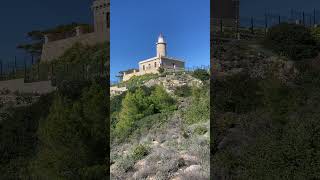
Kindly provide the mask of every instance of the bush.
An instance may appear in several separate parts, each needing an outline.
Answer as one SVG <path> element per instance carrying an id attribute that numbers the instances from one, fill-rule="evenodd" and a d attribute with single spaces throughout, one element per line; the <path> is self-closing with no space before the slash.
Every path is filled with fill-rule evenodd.
<path id="1" fill-rule="evenodd" d="M 198 88 L 194 87 L 192 91 L 192 103 L 188 108 L 185 115 L 185 120 L 187 124 L 195 124 L 193 123 L 208 121 L 210 118 L 210 105 L 209 88 Z"/>
<path id="2" fill-rule="evenodd" d="M 210 75 L 207 70 L 201 69 L 196 69 L 192 74 L 192 76 L 196 78 L 202 80 L 200 81 L 205 81 L 210 79 Z"/>
<path id="3" fill-rule="evenodd" d="M 155 112 L 156 113 L 161 112 L 165 112 L 174 110 L 176 108 L 175 103 L 176 103 L 174 99 L 168 94 L 162 86 L 156 86 L 154 90 L 152 92 L 150 96 L 150 101 L 154 104 Z"/>
<path id="4" fill-rule="evenodd" d="M 119 113 L 119 119 L 117 122 L 115 129 L 115 135 L 120 141 L 124 140 L 136 130 L 140 128 L 137 124 L 143 118 L 150 115 L 158 113 L 164 113 L 169 112 L 176 109 L 176 103 L 174 99 L 165 91 L 163 87 L 157 85 L 154 89 L 138 87 L 135 91 L 127 91 L 126 95 L 122 101 L 122 105 L 121 109 Z"/>
<path id="5" fill-rule="evenodd" d="M 212 91 L 213 92 L 212 97 L 212 102 L 215 111 L 220 112 L 228 112 L 241 113 L 245 113 L 257 108 L 261 105 L 261 95 L 258 93 L 260 90 L 259 84 L 257 83 L 258 79 L 249 78 L 249 76 L 247 73 L 243 73 L 236 76 L 232 76 L 221 79 L 215 79 L 213 83 L 214 85 Z"/>
<path id="6" fill-rule="evenodd" d="M 144 156 L 148 155 L 149 151 L 149 149 L 145 146 L 141 144 L 138 145 L 134 147 L 132 152 L 132 156 L 135 161 L 142 159 Z"/>
<path id="7" fill-rule="evenodd" d="M 174 90 L 174 94 L 180 97 L 187 97 L 191 96 L 192 92 L 190 87 L 188 85 L 185 85 L 178 87 Z"/>
<path id="8" fill-rule="evenodd" d="M 159 73 L 161 74 L 165 72 L 165 69 L 163 67 L 159 67 L 158 70 Z"/>
<path id="9" fill-rule="evenodd" d="M 271 28 L 266 36 L 264 44 L 268 48 L 279 54 L 284 55 L 294 60 L 300 60 L 306 58 L 313 58 L 318 54 L 318 50 L 316 41 L 312 35 L 309 29 L 305 27 L 300 25 L 283 23 L 284 24 L 277 25 Z"/>
<path id="10" fill-rule="evenodd" d="M 198 135 L 203 135 L 208 131 L 206 127 L 198 126 L 200 127 L 196 127 L 194 130 L 194 133 Z"/>
<path id="11" fill-rule="evenodd" d="M 320 43 L 320 27 L 315 27 L 311 29 L 311 33 L 313 37 L 317 42 L 319 45 Z"/>

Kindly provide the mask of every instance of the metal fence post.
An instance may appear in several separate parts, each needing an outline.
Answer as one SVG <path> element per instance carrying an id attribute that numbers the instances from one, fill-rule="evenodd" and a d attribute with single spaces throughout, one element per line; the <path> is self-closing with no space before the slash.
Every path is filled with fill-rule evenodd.
<path id="1" fill-rule="evenodd" d="M 314 20 L 313 18 L 314 24 L 315 26 L 316 24 L 316 9 L 314 9 L 314 18 L 313 16 Z"/>
<path id="2" fill-rule="evenodd" d="M 251 33 L 254 34 L 254 26 L 253 17 L 251 17 Z"/>

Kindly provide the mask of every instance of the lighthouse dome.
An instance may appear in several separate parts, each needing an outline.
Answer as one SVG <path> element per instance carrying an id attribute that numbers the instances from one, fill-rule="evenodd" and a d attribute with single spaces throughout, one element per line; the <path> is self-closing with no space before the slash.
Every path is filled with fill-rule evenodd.
<path id="1" fill-rule="evenodd" d="M 165 43 L 164 37 L 163 37 L 162 33 L 161 33 L 158 38 L 158 43 Z"/>

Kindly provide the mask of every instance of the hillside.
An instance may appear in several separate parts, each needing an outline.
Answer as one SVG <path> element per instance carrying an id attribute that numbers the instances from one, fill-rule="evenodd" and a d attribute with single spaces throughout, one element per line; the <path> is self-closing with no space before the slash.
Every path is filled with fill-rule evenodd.
<path id="1" fill-rule="evenodd" d="M 108 175 L 108 168 L 105 161 L 108 144 L 108 131 L 105 123 L 109 121 L 109 98 L 106 92 L 108 86 L 108 81 L 100 76 L 98 67 L 90 77 L 83 78 L 76 67 L 71 73 L 57 73 L 57 87 L 56 91 L 46 94 L 22 94 L 10 91 L 0 88 L 0 155 L 1 153 L 0 169 L 1 179 L 91 179 L 95 180 L 105 179 Z M 78 65 L 84 62 L 92 66 L 100 64 L 100 61 L 107 58 L 106 45 L 87 46 L 75 45 L 66 52 L 56 63 L 63 67 L 69 64 Z"/>
<path id="2" fill-rule="evenodd" d="M 207 74 L 206 80 L 202 81 L 194 77 L 193 74 L 176 74 L 162 76 L 148 75 L 134 79 L 121 85 L 128 87 L 128 90 L 122 94 L 113 96 L 111 100 L 112 126 L 111 133 L 111 179 L 117 179 L 209 179 L 209 142 L 210 138 L 209 107 L 209 85 L 208 83 L 209 75 Z M 149 80 L 148 76 L 153 76 Z"/>
<path id="3" fill-rule="evenodd" d="M 212 82 L 215 86 L 211 89 L 214 93 L 211 99 L 213 106 L 212 112 L 214 131 L 213 151 L 211 155 L 213 164 L 212 171 L 215 179 L 319 179 L 319 161 L 320 143 L 319 129 L 320 125 L 319 118 L 320 67 L 317 44 L 311 35 L 310 29 L 295 25 L 278 25 L 271 30 L 263 42 L 246 40 L 234 42 L 226 42 L 219 45 L 219 52 L 215 54 L 215 65 L 219 71 Z"/>

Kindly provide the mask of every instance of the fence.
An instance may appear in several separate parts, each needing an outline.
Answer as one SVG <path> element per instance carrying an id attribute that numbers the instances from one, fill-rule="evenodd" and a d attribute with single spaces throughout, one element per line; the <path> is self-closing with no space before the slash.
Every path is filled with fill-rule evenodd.
<path id="1" fill-rule="evenodd" d="M 19 64 L 16 60 L 13 62 L 4 64 L 1 60 L 0 63 L 0 81 L 24 78 L 25 83 L 51 80 L 54 87 L 64 80 L 87 80 L 92 79 L 96 77 L 107 77 L 108 73 L 107 68 L 107 64 L 104 59 L 100 62 L 82 63 L 52 63 L 48 64 L 42 63 L 38 63 L 34 64 L 30 63 L 28 64 L 25 60 L 23 65 Z M 6 67 L 3 66 L 6 65 Z"/>
<path id="2" fill-rule="evenodd" d="M 183 68 L 175 68 L 177 69 L 170 68 L 166 68 L 164 72 L 162 73 L 165 74 L 170 74 L 177 73 L 175 74 L 184 73 L 191 73 L 198 69 L 202 69 L 208 71 L 209 73 L 210 69 L 210 65 L 202 65 L 200 66 L 195 66 Z M 111 85 L 116 85 L 120 83 L 121 82 L 122 82 L 121 78 L 117 79 L 119 80 L 113 80 L 109 83 L 111 83 Z M 208 61 L 209 63 L 209 60 Z"/>
<path id="3" fill-rule="evenodd" d="M 320 24 L 320 11 L 315 9 L 311 12 L 298 11 L 293 9 L 286 15 L 277 14 L 271 13 L 266 13 L 262 16 L 258 17 L 257 16 L 253 17 L 240 17 L 239 24 L 236 19 L 232 26 L 228 26 L 230 20 L 220 20 L 219 24 L 214 28 L 215 32 L 214 38 L 227 38 L 232 39 L 241 37 L 241 39 L 246 38 L 253 38 L 251 37 L 257 38 L 265 36 L 269 28 L 275 25 L 286 22 L 287 23 L 294 23 L 303 25 L 307 27 L 312 27 L 316 25 Z"/>

